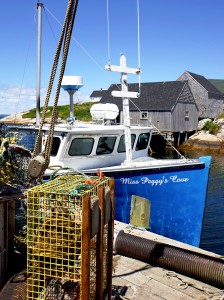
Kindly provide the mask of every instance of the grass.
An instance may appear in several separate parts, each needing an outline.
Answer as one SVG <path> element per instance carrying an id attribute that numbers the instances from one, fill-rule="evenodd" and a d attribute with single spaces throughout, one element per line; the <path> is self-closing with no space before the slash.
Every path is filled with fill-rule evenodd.
<path id="1" fill-rule="evenodd" d="M 218 79 L 209 79 L 210 82 L 223 93 L 224 93 L 224 80 Z"/>
<path id="2" fill-rule="evenodd" d="M 90 109 L 93 104 L 92 102 L 85 102 L 83 103 L 78 103 L 74 104 L 74 116 L 83 121 L 90 121 L 92 120 L 90 112 Z M 61 118 L 62 120 L 66 120 L 66 118 L 70 116 L 70 106 L 68 105 L 64 105 L 66 106 L 58 106 L 58 118 Z M 23 118 L 35 118 L 36 116 L 36 107 L 25 114 L 24 113 Z M 52 114 L 52 110 L 53 108 L 52 106 L 48 106 L 46 117 L 46 118 L 50 118 Z M 40 110 L 40 114 L 43 110 L 43 109 L 42 107 Z"/>
<path id="3" fill-rule="evenodd" d="M 218 116 L 218 119 L 224 119 L 224 112 L 222 113 Z"/>
<path id="4" fill-rule="evenodd" d="M 207 121 L 204 126 L 203 128 L 204 130 L 208 130 L 210 134 L 217 135 L 217 134 L 219 131 L 221 127 L 221 125 L 216 123 L 214 123 L 211 121 Z"/>

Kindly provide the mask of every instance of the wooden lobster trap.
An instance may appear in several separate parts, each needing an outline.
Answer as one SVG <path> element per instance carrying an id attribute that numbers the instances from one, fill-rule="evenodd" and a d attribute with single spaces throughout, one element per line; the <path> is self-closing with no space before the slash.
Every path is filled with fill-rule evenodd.
<path id="1" fill-rule="evenodd" d="M 48 300 L 65 299 L 71 300 L 82 299 L 102 299 L 111 297 L 112 265 L 113 243 L 113 179 L 96 177 L 88 177 L 81 175 L 66 174 L 44 184 L 32 188 L 27 191 L 27 299 L 44 299 Z"/>

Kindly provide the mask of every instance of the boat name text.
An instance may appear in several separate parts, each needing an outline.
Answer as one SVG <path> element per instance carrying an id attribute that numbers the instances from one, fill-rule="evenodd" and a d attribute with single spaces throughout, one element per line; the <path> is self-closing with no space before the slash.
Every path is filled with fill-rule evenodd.
<path id="1" fill-rule="evenodd" d="M 187 183 L 189 180 L 189 178 L 183 178 L 176 176 L 178 175 L 174 175 L 167 178 L 164 177 L 164 176 L 160 179 L 150 179 L 147 177 L 142 177 L 141 179 L 123 178 L 120 179 L 122 184 L 128 184 L 133 185 L 142 184 L 146 184 L 150 185 L 155 186 L 166 184 L 169 182 L 178 183 Z"/>

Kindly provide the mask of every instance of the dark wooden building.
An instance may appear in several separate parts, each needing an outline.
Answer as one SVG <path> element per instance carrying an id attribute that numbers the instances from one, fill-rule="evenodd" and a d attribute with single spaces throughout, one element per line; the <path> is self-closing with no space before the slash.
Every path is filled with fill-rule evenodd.
<path id="1" fill-rule="evenodd" d="M 223 94 L 212 82 L 208 80 L 203 76 L 187 71 L 186 71 L 176 80 L 181 81 L 186 81 L 187 79 L 190 88 L 194 97 L 199 110 L 199 119 L 208 118 L 214 119 L 215 118 L 219 116 L 223 111 L 223 105 L 224 103 Z"/>
<path id="2" fill-rule="evenodd" d="M 171 133 L 178 132 L 189 132 L 197 130 L 198 124 L 198 108 L 187 81 L 172 81 L 168 82 L 141 83 L 140 97 L 136 99 L 130 99 L 130 116 L 132 125 L 136 124 L 147 125 L 151 123 L 162 132 L 167 132 Z M 122 99 L 111 96 L 112 91 L 121 89 L 120 85 L 113 84 L 109 88 L 106 93 L 104 93 L 99 103 L 113 103 L 118 106 L 120 113 L 118 122 L 122 123 L 123 119 L 122 108 Z M 140 86 L 136 83 L 128 84 L 128 91 L 138 92 Z"/>

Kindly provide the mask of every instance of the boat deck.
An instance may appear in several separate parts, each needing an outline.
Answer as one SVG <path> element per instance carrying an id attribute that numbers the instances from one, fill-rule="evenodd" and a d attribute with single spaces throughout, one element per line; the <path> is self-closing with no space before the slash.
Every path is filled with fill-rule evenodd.
<path id="1" fill-rule="evenodd" d="M 217 288 L 208 284 L 160 267 L 151 265 L 131 258 L 115 254 L 114 257 L 113 276 L 112 280 L 113 288 L 113 295 L 116 295 L 116 286 L 119 294 L 120 291 L 122 296 L 114 296 L 114 299 L 148 299 L 152 300 L 163 299 L 171 300 L 178 299 L 187 300 L 198 299 L 202 300 L 215 299 L 224 299 L 224 292 Z M 124 230 L 124 232 L 134 235 L 140 236 L 147 239 L 168 244 L 172 246 L 179 247 L 183 249 L 189 250 L 208 255 L 212 257 L 220 257 L 219 255 L 179 242 L 158 235 L 147 231 L 141 230 L 119 222 L 115 221 L 115 230 Z"/>

